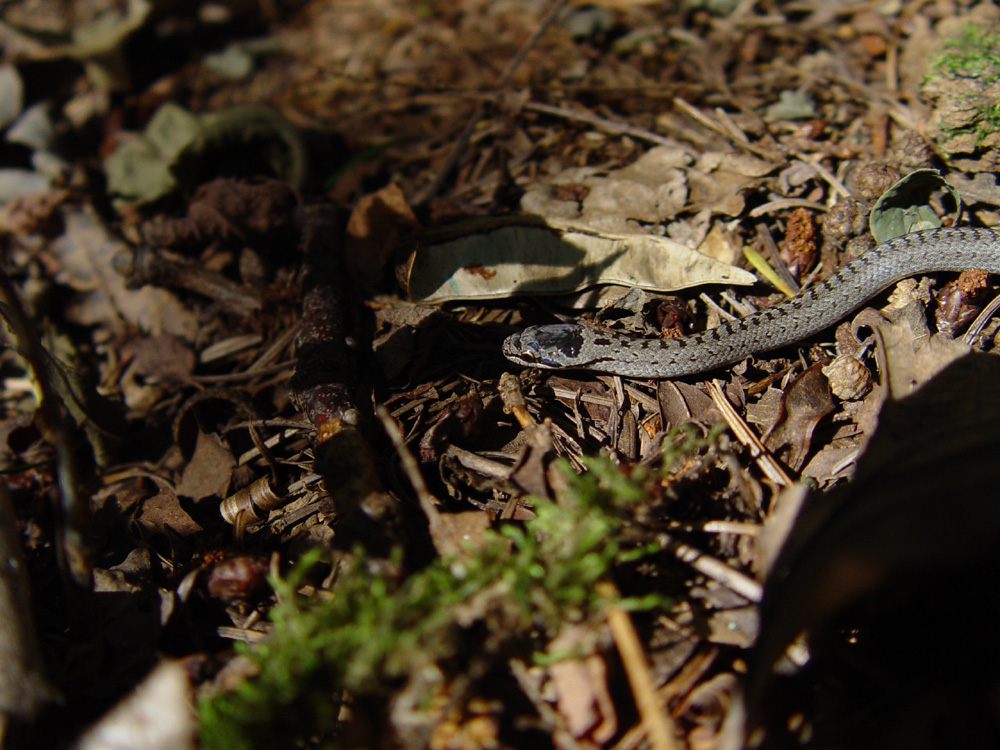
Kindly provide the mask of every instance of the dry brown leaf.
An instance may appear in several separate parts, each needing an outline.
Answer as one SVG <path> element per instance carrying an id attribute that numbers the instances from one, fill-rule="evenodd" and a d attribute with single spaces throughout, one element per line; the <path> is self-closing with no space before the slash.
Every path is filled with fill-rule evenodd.
<path id="1" fill-rule="evenodd" d="M 175 337 L 167 335 L 141 337 L 131 340 L 122 348 L 122 357 L 131 358 L 130 368 L 133 374 L 160 383 L 188 382 L 195 364 L 195 355 L 189 346 Z"/>
<path id="2" fill-rule="evenodd" d="M 166 487 L 161 487 L 160 491 L 155 495 L 146 499 L 137 513 L 134 521 L 149 533 L 164 534 L 170 537 L 174 536 L 185 537 L 203 531 L 202 527 L 181 507 L 179 500 L 174 491 Z"/>
<path id="3" fill-rule="evenodd" d="M 177 486 L 177 495 L 190 497 L 197 501 L 210 496 L 225 497 L 232 472 L 236 465 L 236 460 L 230 450 L 216 434 L 199 431 L 191 460 L 184 469 L 181 480 Z"/>
<path id="4" fill-rule="evenodd" d="M 521 200 L 521 211 L 559 223 L 568 223 L 595 231 L 622 234 L 642 231 L 643 225 L 663 223 L 676 215 L 687 204 L 688 196 L 685 173 L 682 168 L 693 161 L 686 147 L 673 148 L 662 146 L 651 149 L 630 165 L 620 169 L 603 172 L 595 168 L 574 168 L 566 170 L 551 178 L 548 184 L 537 184 L 529 188 Z M 570 184 L 578 189 L 570 195 L 558 188 Z"/>
<path id="5" fill-rule="evenodd" d="M 394 182 L 373 193 L 368 194 L 359 198 L 348 220 L 344 254 L 345 264 L 352 278 L 365 285 L 374 286 L 381 282 L 386 272 L 386 267 L 399 247 L 401 238 L 415 230 L 419 224 L 401 188 Z"/>
<path id="6" fill-rule="evenodd" d="M 915 350 L 914 346 L 913 333 L 906 321 L 900 323 L 883 325 L 878 328 L 885 347 L 889 390 L 891 398 L 898 399 L 912 392 L 957 359 L 969 353 L 970 347 L 960 340 L 952 339 L 939 335 L 932 335 L 921 348 Z"/>
<path id="7" fill-rule="evenodd" d="M 566 625 L 549 645 L 548 651 L 553 654 L 582 653 L 578 657 L 558 659 L 549 666 L 549 674 L 556 699 L 556 706 L 573 738 L 579 740 L 588 736 L 601 745 L 611 739 L 617 729 L 617 719 L 606 681 L 606 666 L 603 658 L 592 651 L 593 634 L 589 629 L 574 625 Z"/>
<path id="8" fill-rule="evenodd" d="M 779 417 L 764 438 L 764 443 L 773 454 L 778 455 L 782 448 L 789 447 L 784 459 L 787 466 L 796 471 L 803 465 L 810 448 L 813 431 L 821 419 L 831 413 L 835 409 L 827 378 L 821 373 L 821 365 L 813 365 L 791 382 L 783 394 Z"/>

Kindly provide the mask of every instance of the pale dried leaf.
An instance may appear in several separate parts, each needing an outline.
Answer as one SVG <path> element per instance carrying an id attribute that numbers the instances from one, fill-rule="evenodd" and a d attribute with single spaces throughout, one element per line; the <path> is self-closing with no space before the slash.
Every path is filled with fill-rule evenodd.
<path id="1" fill-rule="evenodd" d="M 613 712 L 613 703 L 610 699 L 605 677 L 606 669 L 603 659 L 599 655 L 591 653 L 593 636 L 586 628 L 567 624 L 549 646 L 549 652 L 555 654 L 571 653 L 579 651 L 586 655 L 575 658 L 560 659 L 549 666 L 549 674 L 556 699 L 556 706 L 572 737 L 580 739 L 592 734 L 596 741 L 607 741 L 617 725 L 617 719 Z"/>
<path id="2" fill-rule="evenodd" d="M 703 284 L 752 284 L 756 280 L 749 272 L 715 260 L 668 238 L 649 235 L 623 235 L 603 234 L 580 230 L 511 225 L 469 235 L 453 241 L 416 250 L 406 264 L 402 280 L 410 298 L 431 301 L 506 297 L 514 294 L 552 294 L 578 290 L 597 284 L 615 284 L 657 291 L 673 291 Z"/>
<path id="3" fill-rule="evenodd" d="M 50 244 L 50 250 L 57 257 L 58 268 L 55 277 L 58 282 L 69 286 L 79 292 L 65 313 L 70 321 L 84 326 L 103 325 L 121 334 L 126 333 L 122 322 L 127 322 L 148 333 L 173 335 L 188 341 L 194 340 L 198 331 L 198 320 L 194 312 L 185 308 L 174 295 L 163 289 L 147 287 L 137 290 L 127 290 L 123 278 L 113 269 L 112 260 L 118 252 L 128 251 L 128 246 L 109 232 L 90 207 L 63 211 L 66 232 Z"/>
<path id="4" fill-rule="evenodd" d="M 74 750 L 124 750 L 128 748 L 142 748 L 146 750 L 195 750 L 196 720 L 191 706 L 193 700 L 186 672 L 179 663 L 163 661 L 124 699 L 73 744 Z"/>

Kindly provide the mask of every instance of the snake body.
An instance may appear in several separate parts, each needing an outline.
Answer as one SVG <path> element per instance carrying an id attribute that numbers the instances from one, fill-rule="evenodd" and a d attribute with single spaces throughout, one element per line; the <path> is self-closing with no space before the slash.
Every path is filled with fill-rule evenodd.
<path id="1" fill-rule="evenodd" d="M 980 268 L 992 273 L 1000 273 L 1000 230 L 965 227 L 924 230 L 889 239 L 845 265 L 823 281 L 781 304 L 734 321 L 726 321 L 716 328 L 678 339 L 641 338 L 574 324 L 535 325 L 507 338 L 502 349 L 509 360 L 523 365 L 552 369 L 580 369 L 640 378 L 671 378 L 712 370 L 735 362 L 752 354 L 792 344 L 825 329 L 893 283 L 911 275 Z"/>

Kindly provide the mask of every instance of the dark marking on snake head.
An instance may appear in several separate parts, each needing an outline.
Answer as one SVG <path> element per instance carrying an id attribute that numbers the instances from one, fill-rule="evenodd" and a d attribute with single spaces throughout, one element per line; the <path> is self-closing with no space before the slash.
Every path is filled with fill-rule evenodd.
<path id="1" fill-rule="evenodd" d="M 534 329 L 534 342 L 538 348 L 548 351 L 557 351 L 573 359 L 579 356 L 583 343 L 583 330 L 579 325 L 565 324 L 553 324 L 555 325 L 540 326 Z"/>
<path id="2" fill-rule="evenodd" d="M 594 344 L 598 346 L 611 346 L 613 342 L 609 338 L 603 337 L 599 337 L 594 339 Z"/>
<path id="3" fill-rule="evenodd" d="M 579 326 L 568 324 L 555 324 L 543 326 L 534 326 L 511 336 L 504 342 L 503 349 L 505 355 L 512 360 L 526 365 L 551 368 L 557 368 L 571 366 L 570 362 L 578 357 L 583 345 L 583 331 Z"/>

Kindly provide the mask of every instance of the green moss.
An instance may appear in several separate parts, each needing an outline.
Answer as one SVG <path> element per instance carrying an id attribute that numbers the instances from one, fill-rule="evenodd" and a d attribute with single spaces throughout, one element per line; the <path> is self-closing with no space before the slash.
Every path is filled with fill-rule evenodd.
<path id="1" fill-rule="evenodd" d="M 944 40 L 939 51 L 930 64 L 929 72 L 924 84 L 936 78 L 967 79 L 975 81 L 978 86 L 985 87 L 1000 80 L 1000 31 L 993 27 L 984 28 L 971 23 L 966 25 L 958 36 Z M 974 132 L 979 139 L 1000 129 L 1000 100 L 979 105 L 974 127 L 957 129 L 944 135 L 950 137 Z"/>
<path id="2" fill-rule="evenodd" d="M 1000 79 L 1000 30 L 980 27 L 970 22 L 959 35 L 945 40 L 938 54 L 931 64 L 931 74 L 979 79 L 984 85 Z"/>
<path id="3" fill-rule="evenodd" d="M 306 597 L 298 593 L 310 567 L 319 562 L 319 552 L 304 557 L 287 579 L 273 581 L 278 600 L 270 615 L 274 627 L 266 642 L 244 649 L 260 671 L 227 695 L 204 697 L 199 704 L 203 748 L 277 748 L 299 746 L 305 738 L 335 737 L 341 692 L 348 691 L 354 699 L 389 698 L 432 668 L 455 674 L 471 661 L 493 658 L 501 651 L 527 659 L 543 651 L 548 641 L 567 622 L 597 618 L 608 603 L 597 594 L 597 582 L 611 578 L 615 566 L 635 560 L 660 549 L 653 542 L 624 547 L 620 542 L 622 528 L 637 504 L 647 500 L 676 461 L 713 443 L 717 432 L 705 438 L 682 432 L 665 441 L 662 470 L 634 468 L 629 476 L 607 459 L 586 459 L 587 473 L 577 476 L 564 465 L 568 488 L 557 503 L 535 498 L 535 518 L 521 525 L 511 523 L 488 535 L 482 549 L 464 558 L 440 559 L 395 587 L 388 579 L 369 573 L 360 557 L 329 591 Z M 669 606 L 671 600 L 657 593 L 616 602 L 634 610 Z M 462 636 L 474 631 L 474 639 Z"/>

